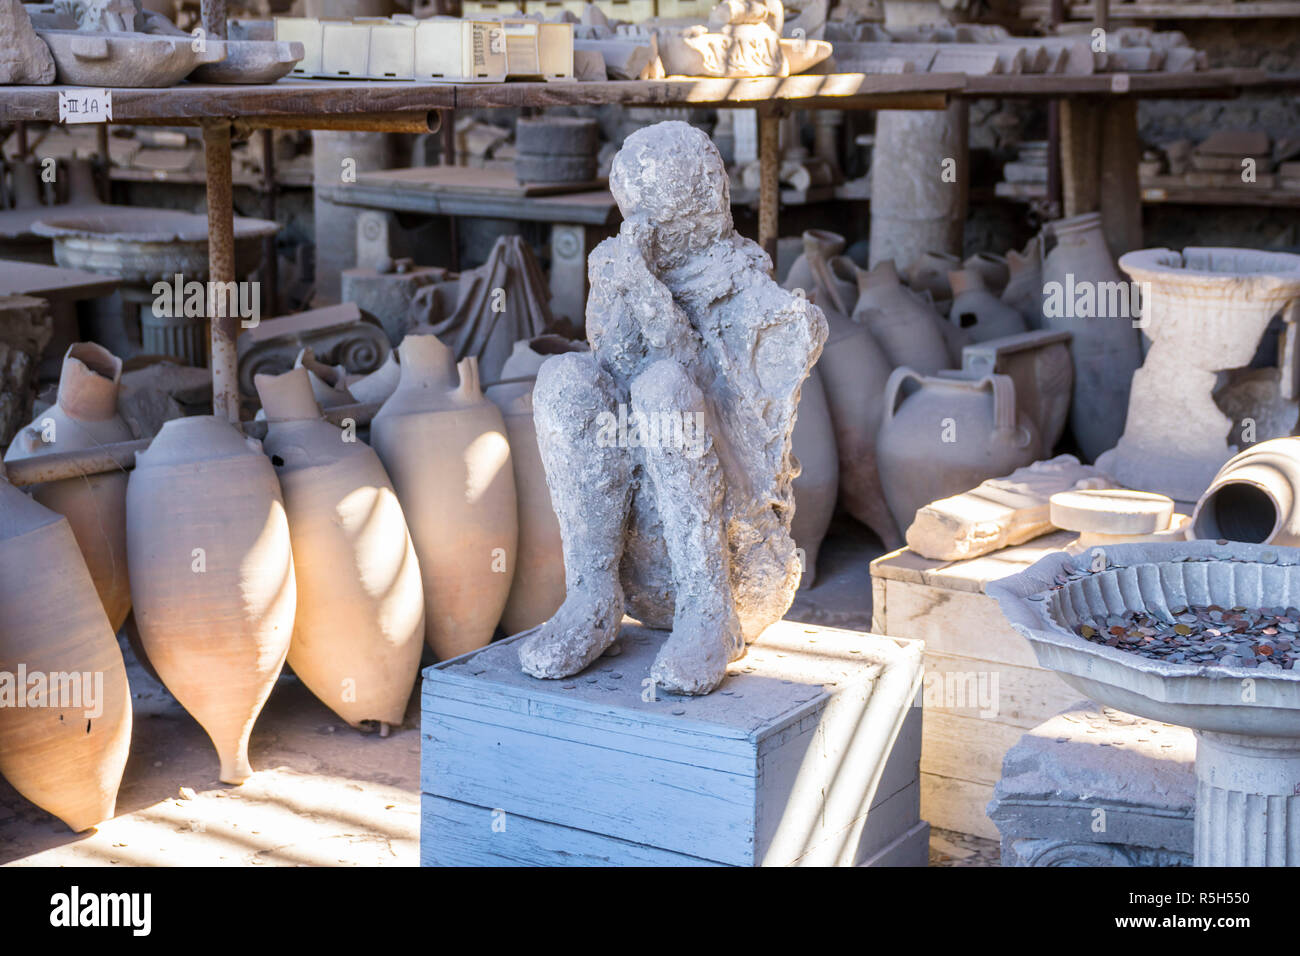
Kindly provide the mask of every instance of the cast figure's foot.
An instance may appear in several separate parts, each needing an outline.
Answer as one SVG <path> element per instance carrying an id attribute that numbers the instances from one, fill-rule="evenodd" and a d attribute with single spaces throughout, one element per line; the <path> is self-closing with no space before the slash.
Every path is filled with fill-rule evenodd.
<path id="1" fill-rule="evenodd" d="M 624 607 L 622 589 L 616 581 L 599 590 L 601 597 L 594 596 L 588 591 L 570 591 L 564 602 L 553 617 L 538 627 L 535 633 L 520 643 L 518 654 L 523 671 L 535 677 L 554 679 L 568 677 L 586 668 L 609 648 L 619 633 Z"/>
<path id="2" fill-rule="evenodd" d="M 739 623 L 734 613 L 719 618 L 711 615 L 701 616 L 686 612 L 677 614 L 672 633 L 660 650 L 651 668 L 651 676 L 657 687 L 669 692 L 696 695 L 709 694 L 724 680 L 728 662 L 743 654 L 745 647 Z"/>

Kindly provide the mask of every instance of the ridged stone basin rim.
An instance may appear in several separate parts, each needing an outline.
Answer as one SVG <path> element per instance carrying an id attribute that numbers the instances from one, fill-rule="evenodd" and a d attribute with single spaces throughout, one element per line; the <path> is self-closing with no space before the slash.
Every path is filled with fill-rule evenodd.
<path id="1" fill-rule="evenodd" d="M 1113 545 L 1076 556 L 1060 553 L 1048 556 L 1022 572 L 987 586 L 1015 629 L 1030 641 L 1039 662 L 1097 703 L 1141 716 L 1190 727 L 1195 731 L 1197 788 L 1194 857 L 1197 866 L 1300 866 L 1300 671 L 1265 671 L 1217 664 L 1169 663 L 1087 641 L 1072 630 L 1084 618 L 1140 610 L 1169 621 L 1171 608 L 1212 604 L 1251 608 L 1300 605 L 1300 549 L 1222 541 L 1189 542 Z"/>

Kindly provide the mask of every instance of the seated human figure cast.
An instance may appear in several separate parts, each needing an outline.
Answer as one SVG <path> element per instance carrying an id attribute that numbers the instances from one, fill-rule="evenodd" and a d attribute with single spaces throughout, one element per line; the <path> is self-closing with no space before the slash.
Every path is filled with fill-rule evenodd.
<path id="1" fill-rule="evenodd" d="M 769 275 L 771 262 L 758 245 L 737 235 L 731 217 L 727 171 L 706 134 L 682 122 L 665 122 L 629 135 L 613 163 L 609 184 L 624 218 L 618 235 L 601 243 L 589 258 L 590 291 L 586 319 L 591 352 L 557 355 L 542 365 L 533 396 L 539 446 L 563 540 L 567 595 L 559 611 L 519 644 L 522 669 L 539 678 L 562 678 L 579 672 L 610 648 L 626 612 L 648 626 L 673 630 L 657 655 L 650 677 L 665 691 L 703 695 L 719 685 L 730 662 L 790 607 L 802 569 L 789 529 L 797 464 L 789 449 L 801 387 L 828 336 L 825 318 L 815 305 L 780 288 Z"/>

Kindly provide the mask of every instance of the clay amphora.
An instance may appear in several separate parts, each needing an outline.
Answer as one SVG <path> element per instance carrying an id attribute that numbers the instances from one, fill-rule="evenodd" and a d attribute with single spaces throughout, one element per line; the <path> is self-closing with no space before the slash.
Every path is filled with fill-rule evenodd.
<path id="1" fill-rule="evenodd" d="M 869 271 L 858 271 L 859 297 L 852 319 L 866 327 L 883 350 L 891 366 L 896 367 L 906 365 L 926 375 L 950 366 L 949 352 L 940 329 L 943 320 L 929 303 L 903 286 L 900 282 L 892 260 L 885 260 Z"/>
<path id="2" fill-rule="evenodd" d="M 1034 330 L 1041 328 L 1043 323 L 1042 308 L 1042 238 L 1036 235 L 1021 253 L 1011 249 L 1005 256 L 1010 275 L 1001 295 L 1002 301 L 1016 309 L 1024 319 L 1028 328 Z"/>
<path id="3" fill-rule="evenodd" d="M 987 289 L 996 296 L 1001 296 L 1010 279 L 1010 268 L 1006 257 L 988 252 L 980 252 L 968 257 L 963 264 L 963 269 L 978 272 L 983 279 Z M 954 289 L 954 297 L 958 293 Z"/>
<path id="4" fill-rule="evenodd" d="M 0 468 L 0 773 L 27 799 L 64 821 L 72 830 L 80 832 L 112 817 L 130 743 L 132 720 L 129 686 L 121 652 L 67 520 L 7 483 Z M 71 675 L 71 680 L 48 680 L 51 674 Z"/>
<path id="5" fill-rule="evenodd" d="M 1279 545 L 1291 548 L 1300 547 L 1300 437 L 1285 437 L 1262 442 L 1234 456 L 1219 471 L 1198 501 L 1192 516 L 1189 538 Z"/>
<path id="6" fill-rule="evenodd" d="M 782 286 L 787 290 L 803 289 L 807 297 L 824 306 L 828 305 L 847 316 L 852 314 L 858 295 L 856 271 L 852 263 L 840 259 L 846 241 L 843 236 L 823 230 L 806 230 L 802 237 L 802 252 L 791 268 Z"/>
<path id="7" fill-rule="evenodd" d="M 584 341 L 570 339 L 552 332 L 531 339 L 516 341 L 509 356 L 503 364 L 499 381 L 517 380 L 528 378 L 535 378 L 542 364 L 553 355 L 576 351 L 586 351 L 590 348 Z"/>
<path id="8" fill-rule="evenodd" d="M 227 422 L 209 415 L 168 420 L 147 450 L 137 454 L 127 491 L 128 556 L 136 621 L 146 653 L 166 687 L 208 733 L 221 760 L 220 780 L 238 785 L 251 774 L 247 748 L 252 727 L 280 673 L 292 636 L 297 594 L 287 519 L 275 471 L 258 443 Z"/>
<path id="9" fill-rule="evenodd" d="M 558 610 L 566 595 L 562 540 L 537 442 L 532 401 L 534 377 L 506 381 L 488 388 L 485 395 L 501 410 L 508 437 L 518 503 L 518 542 L 511 587 L 500 624 L 507 634 L 516 634 L 545 622 Z"/>
<path id="10" fill-rule="evenodd" d="M 981 273 L 973 269 L 961 269 L 949 274 L 954 296 L 948 317 L 949 321 L 968 334 L 972 344 L 1023 333 L 1028 330 L 1024 320 L 1017 310 L 1001 301 L 988 287 Z"/>
<path id="11" fill-rule="evenodd" d="M 824 389 L 834 432 L 839 467 L 838 496 L 843 509 L 873 531 L 888 549 L 902 546 L 902 537 L 886 505 L 876 459 L 877 438 L 882 417 L 885 387 L 892 368 L 884 352 L 866 327 L 848 319 L 832 308 L 822 307 L 829 329 L 828 339 L 816 366 Z"/>
<path id="12" fill-rule="evenodd" d="M 349 379 L 346 384 L 346 388 L 356 402 L 366 404 L 381 404 L 395 391 L 400 379 L 400 369 L 395 352 L 390 351 L 384 362 L 376 370 L 365 375 Z"/>
<path id="13" fill-rule="evenodd" d="M 116 409 L 122 364 L 118 358 L 95 343 L 74 343 L 65 354 L 56 404 L 43 412 L 16 435 L 4 457 L 7 462 L 35 456 L 89 449 L 106 444 L 133 440 L 133 434 Z M 121 627 L 130 610 L 131 600 L 127 561 L 125 509 L 127 474 L 121 470 L 39 484 L 30 489 L 37 501 L 66 517 L 83 555 L 114 633 Z"/>
<path id="14" fill-rule="evenodd" d="M 1074 377 L 1070 421 L 1075 440 L 1089 461 L 1116 445 L 1124 431 L 1131 381 L 1142 361 L 1140 336 L 1131 314 L 1110 315 L 1108 290 L 1127 284 L 1118 271 L 1107 246 L 1098 212 L 1050 223 L 1056 243 L 1043 262 L 1043 304 L 1044 328 L 1070 332 Z"/>
<path id="15" fill-rule="evenodd" d="M 797 547 L 802 551 L 803 571 L 799 587 L 805 590 L 815 584 L 817 561 L 820 547 L 833 515 L 837 498 L 839 463 L 831 417 L 818 366 L 814 367 L 802 387 L 792 438 L 792 452 L 799 464 L 800 472 L 793 482 L 795 506 L 790 533 Z"/>
<path id="16" fill-rule="evenodd" d="M 1039 437 L 1032 419 L 1018 410 L 1012 378 L 993 374 L 979 379 L 923 376 L 908 368 L 894 369 L 886 388 L 884 417 L 878 443 L 879 465 L 887 501 L 900 529 L 910 527 L 917 510 L 934 501 L 973 489 L 986 479 L 1003 476 L 1042 457 Z"/>
<path id="17" fill-rule="evenodd" d="M 254 381 L 267 413 L 268 429 L 263 445 L 279 479 L 292 545 L 297 593 L 297 608 L 287 660 L 299 678 L 325 704 L 354 728 L 367 721 L 401 725 L 417 675 L 424 637 L 424 598 L 419 566 L 401 506 L 377 454 L 350 433 L 321 419 L 305 367 L 280 375 L 256 375 Z"/>
<path id="18" fill-rule="evenodd" d="M 929 251 L 916 258 L 908 269 L 907 284 L 915 292 L 930 292 L 931 297 L 941 312 L 951 299 L 953 294 L 948 277 L 951 272 L 962 268 L 962 261 L 958 256 L 936 251 Z"/>
<path id="19" fill-rule="evenodd" d="M 471 356 L 457 365 L 451 350 L 434 335 L 407 335 L 400 344 L 401 382 L 371 422 L 372 444 L 386 467 L 405 512 L 420 564 L 424 584 L 427 642 L 441 661 L 484 646 L 491 640 L 510 592 L 517 541 L 516 491 L 505 424 L 499 410 L 481 394 L 477 363 Z"/>
<path id="20" fill-rule="evenodd" d="M 304 368 L 309 372 L 308 377 L 315 400 L 321 408 L 331 408 L 355 403 L 357 400 L 351 392 L 347 384 L 347 369 L 342 366 L 329 366 L 317 359 L 313 350 L 309 348 L 302 348 L 295 360 L 295 368 Z"/>

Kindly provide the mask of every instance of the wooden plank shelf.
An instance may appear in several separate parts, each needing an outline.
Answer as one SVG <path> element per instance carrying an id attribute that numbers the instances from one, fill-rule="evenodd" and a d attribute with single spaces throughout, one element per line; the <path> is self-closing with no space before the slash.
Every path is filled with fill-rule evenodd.
<path id="1" fill-rule="evenodd" d="M 1201 98 L 1234 97 L 1247 90 L 1282 88 L 1300 83 L 1300 75 L 1272 74 L 1262 70 L 1225 68 L 1190 72 L 1097 73 L 1086 75 L 1054 74 L 997 74 L 968 76 L 962 95 L 969 97 L 1058 98 L 1117 95 L 1144 98 L 1167 98 L 1190 97 Z"/>
<path id="2" fill-rule="evenodd" d="M 1111 3 L 1107 9 L 1111 20 L 1210 19 L 1300 18 L 1300 3 L 1293 0 L 1241 0 L 1241 2 L 1156 2 Z M 1085 2 L 1065 4 L 1065 19 L 1092 21 L 1095 17 L 1095 4 Z M 1045 2 L 1029 2 L 1021 6 L 1021 19 L 1047 18 L 1050 4 Z"/>
<path id="3" fill-rule="evenodd" d="M 620 104 L 631 106 L 784 106 L 803 109 L 942 109 L 950 96 L 1059 97 L 1112 94 L 1145 97 L 1235 95 L 1245 89 L 1300 87 L 1300 74 L 1269 74 L 1259 69 L 1218 69 L 1183 73 L 1103 73 L 1084 76 L 1037 74 L 971 76 L 946 73 L 880 74 L 805 74 L 793 77 L 726 79 L 673 78 L 653 81 L 529 82 L 486 84 L 446 84 L 381 81 L 282 80 L 261 86 L 185 84 L 163 89 L 112 89 L 114 124 L 199 125 L 222 118 L 257 127 L 320 128 L 380 128 L 382 117 L 413 117 L 433 111 L 462 108 L 508 108 Z M 58 122 L 58 86 L 0 86 L 0 122 Z"/>
<path id="4" fill-rule="evenodd" d="M 345 118 L 481 107 L 538 107 L 619 104 L 634 106 L 755 106 L 776 101 L 799 101 L 799 107 L 942 109 L 948 95 L 960 93 L 965 85 L 964 74 L 834 74 L 771 78 L 716 79 L 676 78 L 662 80 L 583 82 L 569 81 L 474 84 L 420 83 L 401 81 L 342 81 L 284 79 L 268 85 L 211 85 L 187 83 L 164 89 L 112 89 L 113 123 L 200 125 L 209 120 L 234 119 L 251 126 L 327 128 Z M 58 86 L 14 86 L 0 88 L 0 122 L 58 122 Z"/>
<path id="5" fill-rule="evenodd" d="M 158 183 L 178 185 L 194 185 L 203 186 L 207 183 L 204 169 L 179 171 L 142 169 L 130 167 L 112 167 L 109 172 L 110 180 L 117 182 Z M 277 188 L 310 188 L 312 184 L 311 170 L 296 170 L 282 171 L 277 169 L 275 176 Z M 250 173 L 234 173 L 232 179 L 233 186 L 259 189 L 265 188 L 261 177 Z"/>
<path id="6" fill-rule="evenodd" d="M 1145 181 L 1140 185 L 1140 199 L 1147 204 L 1169 204 L 1287 208 L 1300 208 L 1300 189 L 1282 189 L 1252 184 L 1228 187 L 1203 187 L 1183 184 Z M 1046 198 L 1045 187 L 1040 184 L 1012 183 L 997 183 L 996 196 L 1013 201 L 1028 202 Z M 1159 177 L 1163 180 L 1171 177 Z"/>

